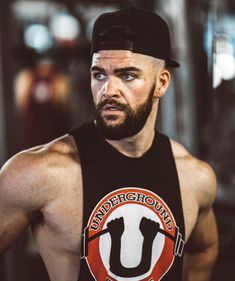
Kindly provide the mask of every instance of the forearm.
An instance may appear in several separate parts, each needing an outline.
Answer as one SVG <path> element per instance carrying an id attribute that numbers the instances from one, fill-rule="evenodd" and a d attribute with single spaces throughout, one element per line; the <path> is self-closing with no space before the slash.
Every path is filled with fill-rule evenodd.
<path id="1" fill-rule="evenodd" d="M 18 226 L 19 225 L 14 226 L 10 225 L 3 230 L 4 229 L 0 228 L 0 253 L 1 254 L 7 251 L 13 244 L 18 238 L 21 234 L 26 228 L 28 226 L 24 225 Z"/>
<path id="2" fill-rule="evenodd" d="M 23 213 L 18 210 L 16 211 L 4 210 L 0 208 L 0 253 L 2 253 L 8 250 L 23 232 L 28 226 L 29 224 L 29 216 Z"/>
<path id="3" fill-rule="evenodd" d="M 217 250 L 217 246 L 215 246 L 201 252 L 193 253 L 186 253 L 184 260 L 183 275 L 183 281 L 209 281 L 210 279 L 211 273 L 217 257 L 218 252 Z"/>

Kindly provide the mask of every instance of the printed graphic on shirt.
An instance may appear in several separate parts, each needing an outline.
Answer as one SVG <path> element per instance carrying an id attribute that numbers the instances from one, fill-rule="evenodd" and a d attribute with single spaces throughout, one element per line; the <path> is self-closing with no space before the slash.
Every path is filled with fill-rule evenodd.
<path id="1" fill-rule="evenodd" d="M 181 256 L 183 251 L 184 242 L 171 212 L 166 203 L 156 194 L 148 190 L 141 188 L 130 187 L 115 190 L 104 197 L 96 206 L 91 215 L 83 235 L 83 253 L 89 268 L 95 280 L 100 281 L 156 281 L 161 280 L 171 267 L 174 261 L 175 256 Z"/>

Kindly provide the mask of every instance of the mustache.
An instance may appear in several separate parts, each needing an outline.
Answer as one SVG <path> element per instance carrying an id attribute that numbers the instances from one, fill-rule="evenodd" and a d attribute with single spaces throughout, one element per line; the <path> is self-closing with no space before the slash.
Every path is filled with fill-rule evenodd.
<path id="1" fill-rule="evenodd" d="M 120 110 L 124 110 L 128 108 L 129 107 L 125 104 L 119 102 L 113 99 L 108 99 L 101 101 L 97 106 L 97 110 L 101 110 L 107 105 L 111 106 L 115 106 L 116 108 Z"/>

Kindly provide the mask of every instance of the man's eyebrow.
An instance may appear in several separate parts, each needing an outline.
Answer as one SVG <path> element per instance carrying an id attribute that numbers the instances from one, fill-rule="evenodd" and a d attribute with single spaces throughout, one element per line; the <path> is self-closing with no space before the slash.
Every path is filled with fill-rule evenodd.
<path id="1" fill-rule="evenodd" d="M 122 68 L 118 68 L 114 70 L 114 73 L 126 72 L 131 71 L 137 72 L 141 72 L 142 71 L 138 68 L 134 67 L 124 67 Z"/>
<path id="2" fill-rule="evenodd" d="M 121 68 L 118 68 L 114 70 L 114 73 L 126 72 L 129 71 L 140 72 L 142 71 L 138 68 L 134 67 L 125 67 Z M 90 72 L 94 71 L 105 72 L 104 68 L 102 68 L 97 66 L 93 66 L 90 68 Z"/>
<path id="3" fill-rule="evenodd" d="M 102 68 L 97 66 L 93 66 L 90 68 L 90 72 L 95 71 L 104 72 L 106 71 Z"/>

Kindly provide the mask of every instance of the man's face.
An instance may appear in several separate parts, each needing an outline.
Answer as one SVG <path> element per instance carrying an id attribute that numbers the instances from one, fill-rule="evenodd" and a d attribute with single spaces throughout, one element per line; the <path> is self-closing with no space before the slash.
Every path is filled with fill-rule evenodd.
<path id="1" fill-rule="evenodd" d="M 106 139 L 118 140 L 135 135 L 143 128 L 151 111 L 154 97 L 156 84 L 155 80 L 156 74 L 149 57 L 142 55 L 133 53 L 129 51 L 117 50 L 119 51 L 101 51 L 93 55 L 91 71 L 91 86 L 95 108 L 95 116 L 96 124 Z"/>

